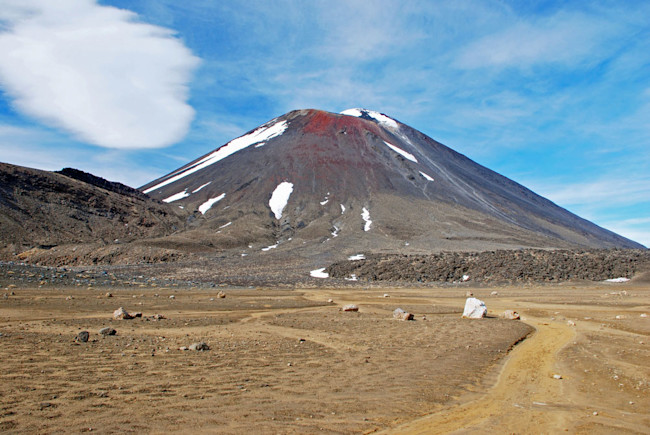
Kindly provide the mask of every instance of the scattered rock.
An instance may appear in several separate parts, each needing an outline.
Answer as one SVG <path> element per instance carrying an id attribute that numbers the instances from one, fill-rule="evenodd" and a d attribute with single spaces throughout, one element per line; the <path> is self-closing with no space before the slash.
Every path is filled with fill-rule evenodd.
<path id="1" fill-rule="evenodd" d="M 639 317 L 646 318 L 648 317 L 647 313 L 643 313 L 639 315 L 641 316 Z"/>
<path id="2" fill-rule="evenodd" d="M 155 314 L 151 317 L 155 320 L 161 320 L 167 318 L 164 315 L 160 314 Z"/>
<path id="3" fill-rule="evenodd" d="M 353 304 L 346 304 L 348 305 L 344 305 L 341 309 L 342 311 L 351 312 L 358 312 L 359 309 L 358 306 L 357 306 Z"/>
<path id="4" fill-rule="evenodd" d="M 78 342 L 87 342 L 89 338 L 89 332 L 87 331 L 83 331 L 79 332 L 76 338 Z"/>
<path id="5" fill-rule="evenodd" d="M 491 296 L 498 296 L 498 292 L 496 291 L 492 291 L 491 294 Z"/>
<path id="6" fill-rule="evenodd" d="M 414 315 L 411 313 L 406 312 L 402 309 L 400 308 L 396 308 L 393 313 L 393 317 L 398 320 L 406 321 L 414 319 Z"/>
<path id="7" fill-rule="evenodd" d="M 504 319 L 513 320 L 518 320 L 521 318 L 520 317 L 519 313 L 513 310 L 505 310 L 502 316 Z"/>
<path id="8" fill-rule="evenodd" d="M 476 298 L 467 298 L 462 317 L 474 319 L 481 318 L 485 317 L 487 313 L 487 309 L 484 302 Z"/>
<path id="9" fill-rule="evenodd" d="M 333 299 L 331 299 L 331 298 L 326 301 L 329 303 L 333 303 L 334 302 Z"/>
<path id="10" fill-rule="evenodd" d="M 64 299 L 67 300 L 68 300 L 68 301 L 73 299 L 73 297 L 72 296 L 68 296 Z"/>
<path id="11" fill-rule="evenodd" d="M 133 317 L 122 307 L 121 307 L 116 310 L 115 310 L 113 314 L 113 318 L 117 320 L 121 320 L 132 319 Z"/>
<path id="12" fill-rule="evenodd" d="M 105 297 L 110 298 L 114 297 L 113 296 L 111 292 L 107 292 L 105 295 Z"/>
<path id="13" fill-rule="evenodd" d="M 171 295 L 170 294 L 169 299 L 175 299 L 175 295 Z"/>
<path id="14" fill-rule="evenodd" d="M 142 316 L 142 312 L 135 312 L 130 315 L 134 318 L 141 318 Z"/>
<path id="15" fill-rule="evenodd" d="M 384 298 L 389 298 L 390 296 L 390 295 L 386 293 L 384 294 L 383 295 Z"/>
<path id="16" fill-rule="evenodd" d="M 198 351 L 205 351 L 210 350 L 210 349 L 209 345 L 204 342 L 196 342 L 198 343 L 194 343 L 189 346 L 189 350 Z"/>
<path id="17" fill-rule="evenodd" d="M 99 333 L 100 335 L 105 336 L 116 335 L 117 331 L 114 329 L 110 327 L 106 327 L 101 329 L 100 328 Z"/>
<path id="18" fill-rule="evenodd" d="M 568 326 L 575 327 L 576 325 L 576 323 L 574 321 L 570 320 L 568 320 L 567 323 Z"/>
<path id="19" fill-rule="evenodd" d="M 472 291 L 467 291 L 465 296 L 468 297 L 472 297 L 474 296 Z"/>
<path id="20" fill-rule="evenodd" d="M 562 379 L 562 375 L 558 374 L 554 374 L 553 377 L 554 379 L 558 379 L 558 380 Z"/>
<path id="21" fill-rule="evenodd" d="M 217 298 L 225 298 L 226 296 L 225 292 L 221 291 L 219 291 L 217 295 Z"/>
<path id="22" fill-rule="evenodd" d="M 184 351 L 190 350 L 187 348 L 189 347 L 183 346 L 179 347 L 179 350 Z"/>

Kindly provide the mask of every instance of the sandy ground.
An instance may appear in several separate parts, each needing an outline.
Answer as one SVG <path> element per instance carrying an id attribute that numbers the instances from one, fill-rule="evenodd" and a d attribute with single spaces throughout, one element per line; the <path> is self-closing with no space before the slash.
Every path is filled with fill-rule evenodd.
<path id="1" fill-rule="evenodd" d="M 650 285 L 629 283 L 471 289 L 486 302 L 491 318 L 476 320 L 460 319 L 467 287 L 439 289 L 225 289 L 226 298 L 217 298 L 218 289 L 113 288 L 108 298 L 104 289 L 43 286 L 7 289 L 8 297 L 0 300 L 0 429 L 3 433 L 152 432 L 285 433 L 447 433 L 451 432 L 530 433 L 648 433 L 650 425 L 648 319 L 640 314 L 650 314 Z M 143 313 L 142 319 L 112 320 L 111 313 L 120 306 Z M 392 319 L 392 312 L 397 306 L 416 314 L 416 321 L 402 322 Z M 524 321 L 508 321 L 495 317 L 505 309 L 517 309 Z M 179 350 L 201 340 L 209 344 L 210 351 L 200 352 Z M 115 336 L 101 337 L 97 330 L 108 325 L 118 330 Z M 359 305 L 358 314 L 338 311 L 347 302 Z M 87 344 L 74 340 L 81 330 L 91 333 Z M 166 318 L 155 321 L 153 314 L 161 314 Z"/>

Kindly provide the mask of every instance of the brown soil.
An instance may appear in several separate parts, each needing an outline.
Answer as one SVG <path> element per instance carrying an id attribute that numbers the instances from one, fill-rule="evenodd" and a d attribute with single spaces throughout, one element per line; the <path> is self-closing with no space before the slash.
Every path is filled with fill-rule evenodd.
<path id="1" fill-rule="evenodd" d="M 498 288 L 499 296 L 488 296 L 493 289 L 474 289 L 476 296 L 486 301 L 492 318 L 477 320 L 459 319 L 467 289 L 295 290 L 226 288 L 226 299 L 217 298 L 217 289 L 165 288 L 112 288 L 113 297 L 105 297 L 106 288 L 7 288 L 7 298 L 0 300 L 0 358 L 4 361 L 0 385 L 1 404 L 0 427 L 4 433 L 47 432 L 118 431 L 256 433 L 355 433 L 384 430 L 396 433 L 443 433 L 462 430 L 470 432 L 553 433 L 566 429 L 574 433 L 645 432 L 650 422 L 648 351 L 649 320 L 639 315 L 650 310 L 648 284 Z M 119 306 L 143 313 L 143 318 L 126 321 L 111 320 L 111 312 Z M 393 321 L 391 312 L 397 306 L 416 313 L 416 322 Z M 523 322 L 500 320 L 494 316 L 506 308 L 520 311 Z M 200 340 L 212 347 L 206 352 L 178 350 Z M 117 336 L 100 337 L 96 331 L 108 325 L 118 330 Z M 358 313 L 340 312 L 338 306 L 354 302 L 361 308 Z M 531 331 L 530 324 L 536 331 L 503 360 L 511 346 Z M 82 329 L 91 332 L 87 344 L 73 340 Z M 167 319 L 152 320 L 153 314 L 163 314 Z"/>

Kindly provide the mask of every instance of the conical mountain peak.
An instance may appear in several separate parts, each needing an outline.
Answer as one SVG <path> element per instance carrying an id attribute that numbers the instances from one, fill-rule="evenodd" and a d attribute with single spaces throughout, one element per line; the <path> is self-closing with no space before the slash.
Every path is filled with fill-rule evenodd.
<path id="1" fill-rule="evenodd" d="M 363 246 L 384 250 L 407 246 L 421 250 L 466 249 L 478 250 L 514 247 L 637 247 L 641 246 L 574 215 L 522 186 L 480 165 L 412 128 L 382 113 L 366 109 L 348 109 L 338 114 L 314 109 L 301 109 L 275 118 L 142 188 L 148 195 L 196 213 L 195 228 L 215 246 L 241 246 L 259 240 L 294 244 L 296 239 L 357 249 Z"/>

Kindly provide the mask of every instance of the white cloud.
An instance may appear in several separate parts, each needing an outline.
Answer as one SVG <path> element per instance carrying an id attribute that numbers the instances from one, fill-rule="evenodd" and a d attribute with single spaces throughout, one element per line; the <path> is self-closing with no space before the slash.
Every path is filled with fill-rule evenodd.
<path id="1" fill-rule="evenodd" d="M 16 109 L 49 125 L 66 130 L 81 141 L 110 148 L 152 148 L 170 145 L 185 137 L 195 111 L 186 102 L 188 95 L 187 83 L 199 61 L 174 35 L 171 30 L 139 22 L 136 14 L 125 10 L 97 5 L 94 0 L 1 0 L 0 5 L 0 21 L 4 32 L 0 34 L 0 84 L 12 98 Z"/>

